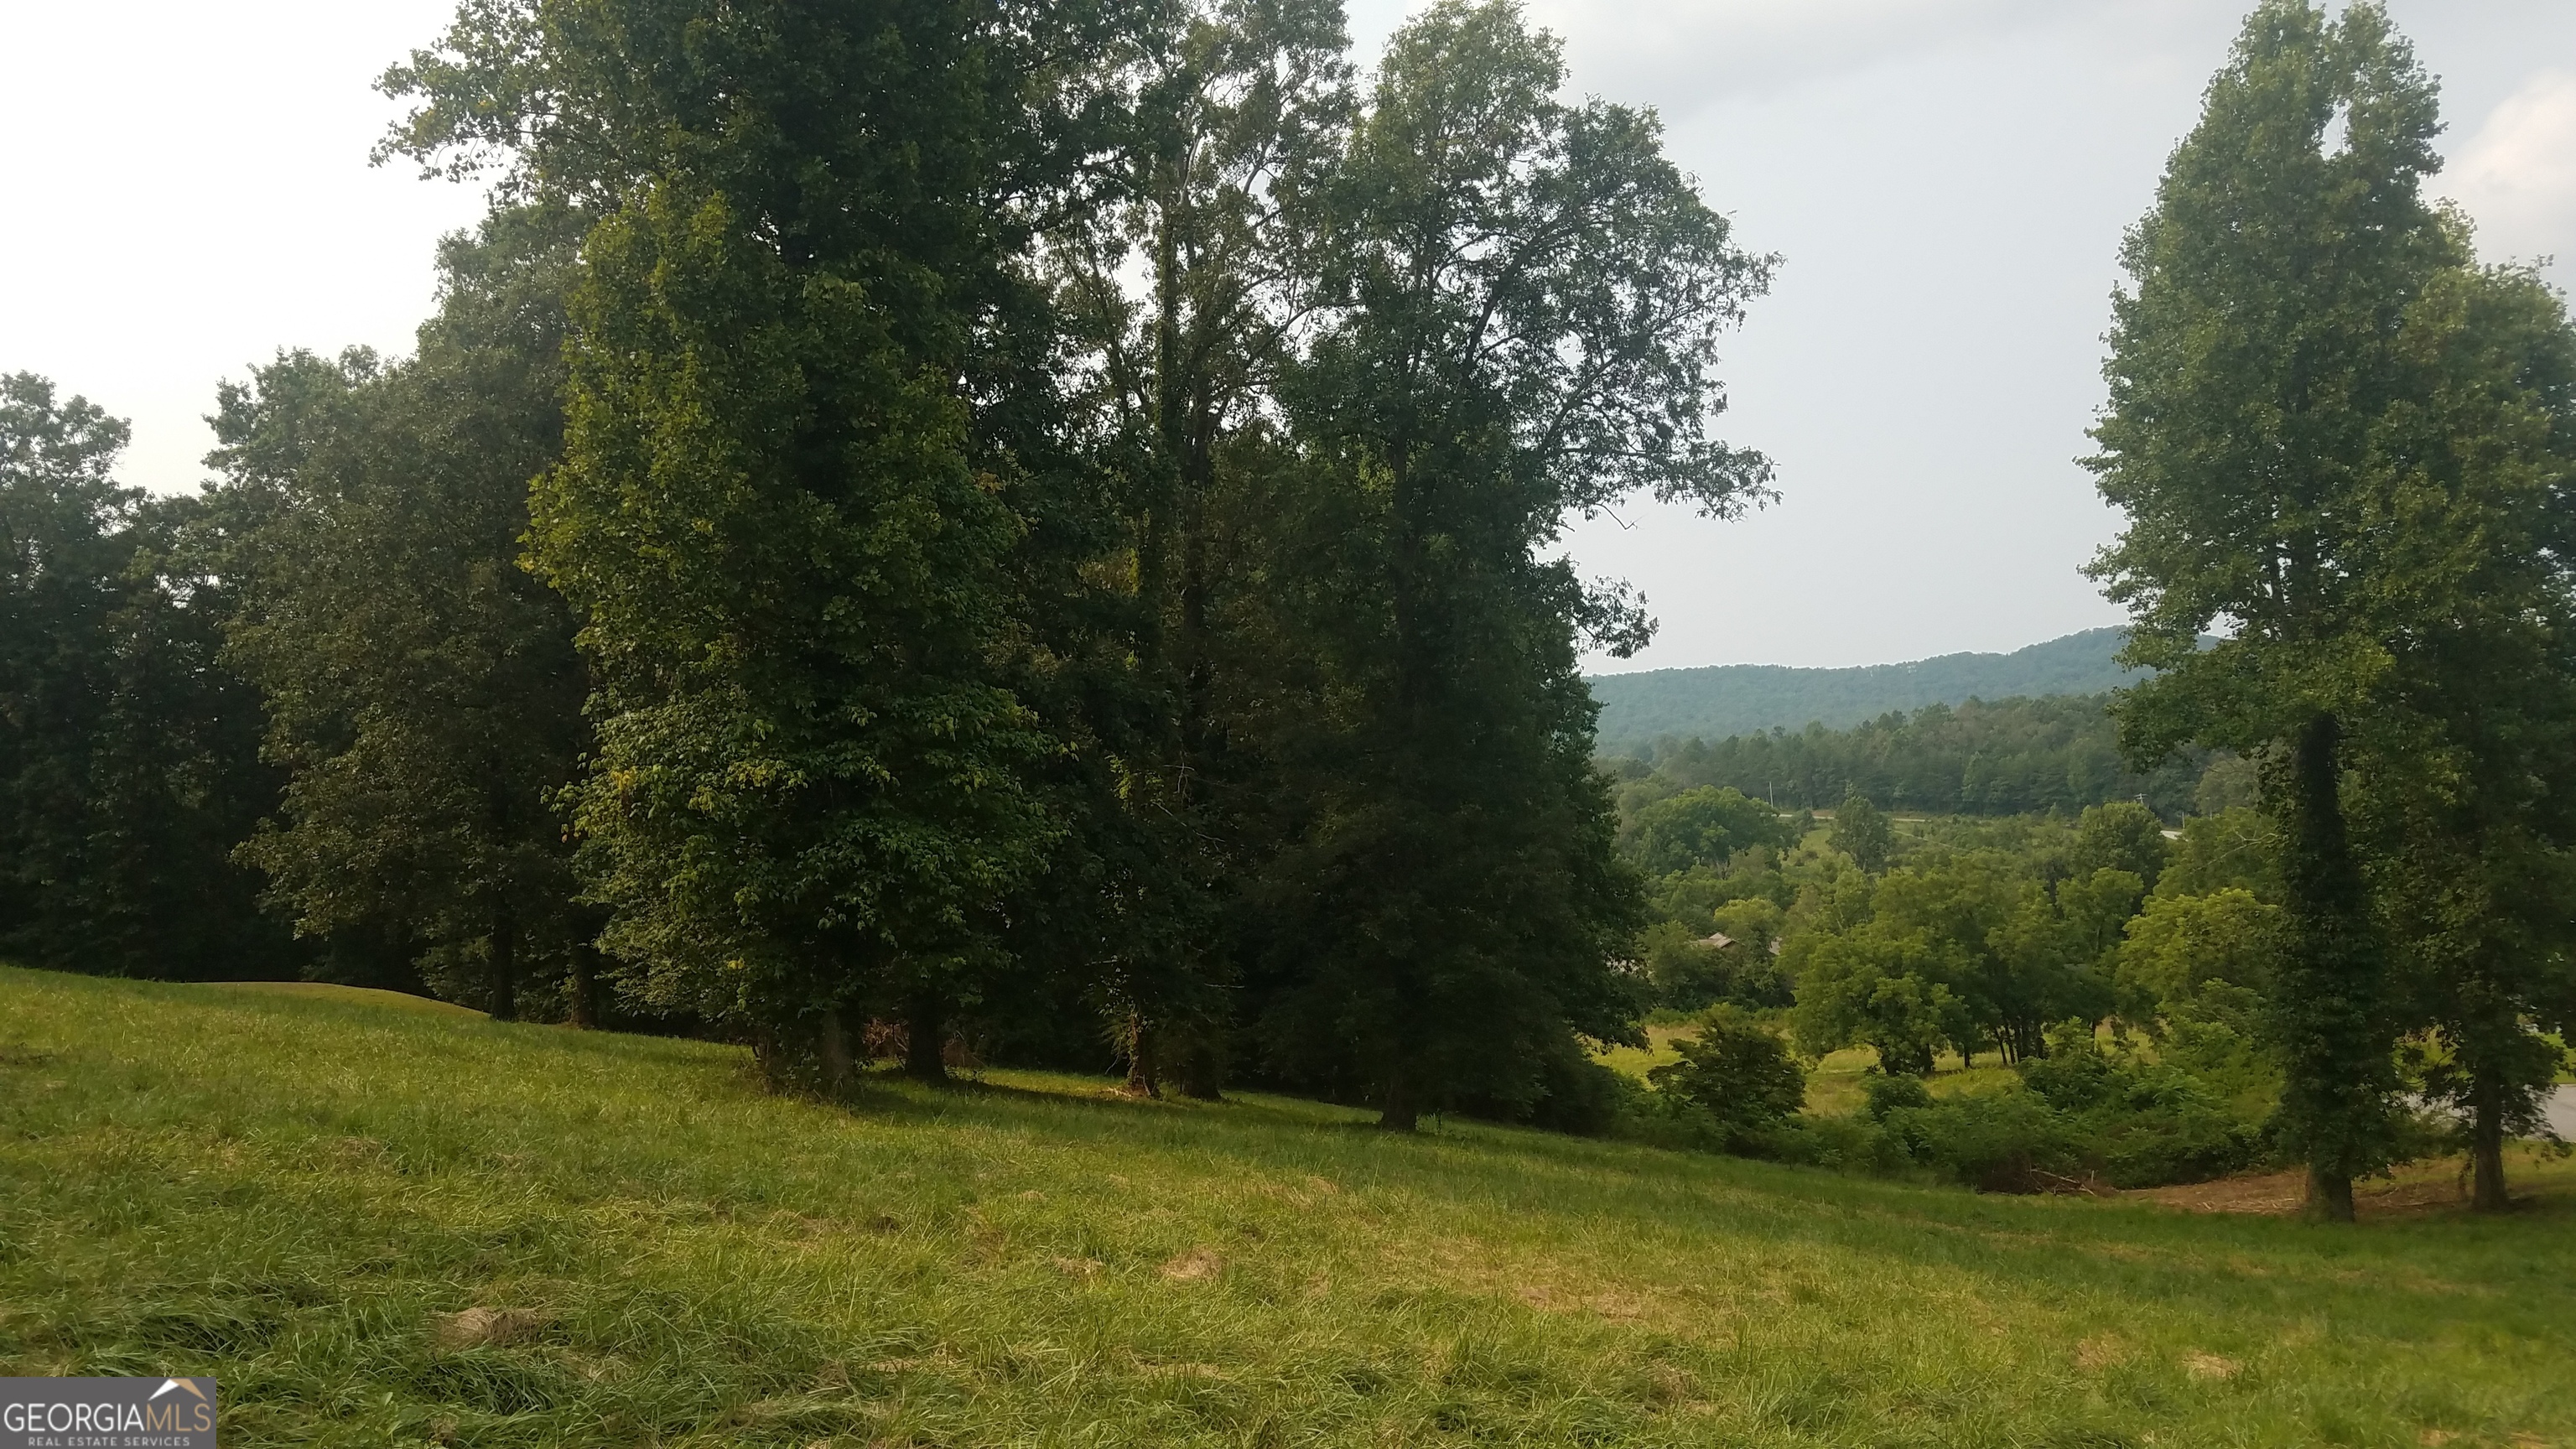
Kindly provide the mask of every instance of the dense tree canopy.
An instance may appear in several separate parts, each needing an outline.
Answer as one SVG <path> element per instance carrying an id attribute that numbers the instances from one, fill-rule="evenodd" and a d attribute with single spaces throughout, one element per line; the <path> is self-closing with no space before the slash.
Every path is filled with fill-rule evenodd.
<path id="1" fill-rule="evenodd" d="M 1572 1031 L 1607 1040 L 1627 1034 L 1623 998 L 1608 969 L 1636 925 L 1634 888 L 1611 849 L 1610 801 L 1590 762 L 1593 706 L 1575 669 L 1578 635 L 1632 649 L 1648 625 L 1624 597 L 1587 588 L 1545 552 L 1569 510 L 1592 510 L 1640 488 L 1726 516 L 1761 493 L 1769 465 L 1712 438 L 1714 341 L 1766 275 L 1663 156 L 1653 118 L 1615 106 L 1557 102 L 1564 71 L 1554 40 L 1525 27 L 1511 5 L 1436 5 L 1395 35 L 1350 142 L 1302 203 L 1303 242 L 1321 290 L 1311 336 L 1282 387 L 1307 495 L 1281 527 L 1284 547 L 1314 563 L 1285 624 L 1315 652 L 1314 693 L 1278 753 L 1305 784 L 1287 842 L 1261 889 L 1290 914 L 1276 935 L 1267 1013 L 1282 1066 L 1366 1090 L 1395 1127 L 1461 1093 L 1525 1101 Z"/>
<path id="2" fill-rule="evenodd" d="M 2535 1134 L 2565 1054 L 2540 1032 L 2576 1025 L 2576 963 L 2568 902 L 2576 882 L 2576 638 L 2576 593 L 2566 572 L 2576 472 L 2576 339 L 2560 299 L 2527 271 L 2459 268 L 2435 279 L 2407 312 L 2400 341 L 2416 374 L 2409 407 L 2391 419 L 2371 476 L 2381 515 L 2398 530 L 2389 569 L 2412 617 L 2391 642 L 2389 675 L 2363 741 L 2370 760 L 2359 794 L 2375 895 L 2404 969 L 2400 1021 L 2430 1023 L 2440 1056 L 2425 1085 L 2474 1120 L 2475 1202 L 2490 1211 L 2508 1206 L 2501 1153 L 2506 1137 Z"/>
<path id="3" fill-rule="evenodd" d="M 194 544 L 206 509 L 198 499 L 151 500 L 113 481 L 113 464 L 129 437 L 126 425 L 79 396 L 59 400 L 50 382 L 24 373 L 0 377 L 0 730 L 0 948 L 48 964 L 137 975 L 195 978 L 269 975 L 293 959 L 280 930 L 252 909 L 259 878 L 227 859 L 273 797 L 275 781 L 256 758 L 263 717 L 259 695 L 221 662 L 222 627 L 235 593 Z"/>
<path id="4" fill-rule="evenodd" d="M 1723 866 L 1736 852 L 1760 846 L 1784 847 L 1792 842 L 1790 827 L 1769 802 L 1749 798 L 1733 788 L 1703 786 L 1663 798 L 1640 809 L 1622 832 L 1644 870 L 1657 877 L 1697 865 Z"/>
<path id="5" fill-rule="evenodd" d="M 2001 816 L 2056 810 L 2069 813 L 2114 800 L 2142 799 L 2168 821 L 2202 806 L 2197 797 L 2214 769 L 2223 777 L 2236 758 L 2187 749 L 2135 771 L 2123 760 L 2117 729 L 2103 696 L 2066 696 L 1931 706 L 1839 730 L 1821 727 L 1710 739 L 1663 740 L 1618 767 L 1628 776 L 1657 777 L 1669 787 L 1726 786 L 1794 808 L 1829 809 L 1855 790 L 1886 810 Z"/>
<path id="6" fill-rule="evenodd" d="M 242 579 L 242 602 L 230 621 L 230 655 L 270 700 L 269 757 L 290 772 L 278 813 L 242 850 L 303 934 L 369 936 L 405 954 L 441 994 L 512 1018 L 526 987 L 538 991 L 540 1012 L 593 1016 L 589 944 L 600 924 L 579 896 L 553 796 L 572 782 L 589 738 L 580 713 L 588 682 L 573 649 L 574 618 L 560 597 L 518 566 L 530 480 L 560 451 L 561 299 L 571 244 L 562 216 L 510 211 L 444 251 L 442 313 L 422 330 L 418 355 L 391 367 L 360 351 L 334 361 L 288 354 L 224 393 L 216 422 L 224 479 L 213 496 L 237 521 L 222 542 L 224 567 Z"/>

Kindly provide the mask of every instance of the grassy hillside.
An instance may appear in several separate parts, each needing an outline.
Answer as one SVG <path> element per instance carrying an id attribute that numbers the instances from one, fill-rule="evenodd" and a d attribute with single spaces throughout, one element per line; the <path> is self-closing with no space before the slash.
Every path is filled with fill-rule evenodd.
<path id="1" fill-rule="evenodd" d="M 1717 739 L 1778 728 L 1800 730 L 1812 721 L 1840 729 L 1895 711 L 1910 711 L 1935 703 L 2100 693 L 2134 681 L 2113 662 L 2126 631 L 2109 627 L 2077 633 L 2005 654 L 1961 653 L 1905 663 L 1836 669 L 1741 665 L 1646 671 L 1592 677 L 1588 683 L 1602 707 L 1598 733 L 1604 754 L 1631 752 L 1661 737 Z"/>
<path id="2" fill-rule="evenodd" d="M 213 1372 L 223 1382 L 227 1444 L 724 1445 L 2516 1445 L 2576 1441 L 2576 1192 L 2562 1173 L 2541 1206 L 2502 1223 L 2432 1214 L 2338 1231 L 2097 1201 L 1993 1199 L 1453 1123 L 1414 1139 L 1387 1138 L 1330 1108 L 1259 1097 L 1218 1106 L 1126 1103 L 1093 1081 L 1008 1074 L 944 1093 L 873 1083 L 851 1108 L 762 1097 L 733 1049 L 424 1014 L 363 1001 L 0 972 L 0 1374 Z"/>

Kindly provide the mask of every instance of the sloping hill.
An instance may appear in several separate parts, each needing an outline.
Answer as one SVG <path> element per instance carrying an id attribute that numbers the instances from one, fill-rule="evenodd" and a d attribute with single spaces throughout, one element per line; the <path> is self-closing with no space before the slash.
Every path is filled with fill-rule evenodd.
<path id="1" fill-rule="evenodd" d="M 1837 669 L 1757 665 L 1714 666 L 1595 676 L 1588 681 L 1602 709 L 1598 735 L 1603 754 L 1621 753 L 1665 736 L 1717 739 L 1778 728 L 1799 730 L 1812 721 L 1839 728 L 1936 703 L 1956 705 L 1969 698 L 2097 694 L 2135 680 L 2113 660 L 2126 632 L 2116 627 L 2081 632 L 2005 654 L 1961 653 L 1905 663 Z"/>
<path id="2" fill-rule="evenodd" d="M 2338 1231 L 2078 1199 L 1999 1199 L 1450 1122 L 1415 1139 L 1384 1136 L 1336 1108 L 1258 1097 L 1218 1105 L 1127 1102 L 1102 1081 L 1014 1074 L 943 1092 L 873 1082 L 849 1107 L 761 1095 L 738 1048 L 423 1014 L 368 1002 L 0 971 L 0 1374 L 214 1374 L 226 1444 L 531 1446 L 1625 1445 L 2283 1445 L 2576 1443 L 2576 1221 L 2565 1176 L 2525 1178 L 2560 1195 L 2502 1222 L 2432 1215 Z"/>

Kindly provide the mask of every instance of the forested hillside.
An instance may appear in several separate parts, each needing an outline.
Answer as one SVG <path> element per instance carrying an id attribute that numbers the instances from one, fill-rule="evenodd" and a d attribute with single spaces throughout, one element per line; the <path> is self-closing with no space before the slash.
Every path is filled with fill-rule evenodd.
<path id="1" fill-rule="evenodd" d="M 1733 665 L 1593 675 L 1586 680 L 1601 708 L 1598 732 L 1604 754 L 1632 753 L 1662 737 L 1711 739 L 1778 729 L 1801 730 L 1812 722 L 1838 729 L 1935 704 L 1958 705 L 1970 700 L 2101 694 L 2140 677 L 2115 662 L 2126 630 L 2106 627 L 2072 634 L 2005 654 L 1961 653 L 1903 663 L 1831 669 L 1760 665 Z"/>
<path id="2" fill-rule="evenodd" d="M 1994 816 L 2055 811 L 2067 813 L 2115 800 L 2142 800 L 2167 820 L 2253 802 L 2254 771 L 2236 756 L 2180 749 L 2148 769 L 2138 770 L 2120 748 L 2118 726 L 2102 696 L 2073 696 L 1929 706 L 1837 730 L 1820 725 L 1714 739 L 1664 739 L 1609 759 L 1609 768 L 1624 780 L 1652 775 L 1683 788 L 1717 784 L 1775 802 L 1783 809 L 1828 809 L 1854 791 L 1891 811 Z"/>

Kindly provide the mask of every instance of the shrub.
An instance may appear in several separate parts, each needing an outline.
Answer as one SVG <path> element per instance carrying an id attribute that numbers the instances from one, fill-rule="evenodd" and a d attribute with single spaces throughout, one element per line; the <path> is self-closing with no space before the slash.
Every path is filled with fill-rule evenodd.
<path id="1" fill-rule="evenodd" d="M 1524 1117 L 1530 1125 L 1580 1136 L 1613 1135 L 1621 1121 L 1635 1112 L 1635 1100 L 1647 1095 L 1628 1075 L 1587 1059 L 1550 1057 L 1542 1073 L 1543 1091 Z"/>
<path id="2" fill-rule="evenodd" d="M 1892 1110 L 1903 1108 L 1929 1107 L 1933 1101 L 1922 1078 L 1903 1073 L 1889 1074 L 1872 1069 L 1863 1079 L 1866 1113 L 1872 1122 L 1884 1122 Z"/>
<path id="3" fill-rule="evenodd" d="M 2122 1189 L 2203 1180 L 2252 1166 L 2267 1156 L 2268 1137 L 2257 1116 L 2235 1105 L 2227 1095 L 2175 1064 L 2142 1061 L 2124 1052 L 2107 1051 L 2095 1042 L 2089 1024 L 2078 1022 L 2049 1032 L 2050 1054 L 2020 1063 L 2018 1084 L 2004 1090 L 1934 1099 L 1918 1078 L 1874 1075 L 1865 1080 L 1866 1112 L 1911 1160 L 1952 1180 L 1988 1191 L 2035 1192 L 2100 1181 Z"/>
<path id="4" fill-rule="evenodd" d="M 2221 1090 L 2173 1062 L 2148 1062 L 2102 1050 L 2087 1033 L 2052 1033 L 2053 1054 L 2021 1064 L 2024 1087 L 2066 1119 L 2090 1166 L 2112 1185 L 2126 1188 L 2205 1180 L 2252 1166 L 2267 1156 L 2268 1138 L 2261 1122 L 2239 1110 Z"/>
<path id="5" fill-rule="evenodd" d="M 1620 1135 L 1656 1144 L 1885 1175 L 1924 1173 L 1989 1192 L 2032 1193 L 2103 1185 L 2131 1188 L 2204 1180 L 2264 1163 L 2273 1151 L 2258 1095 L 2237 1099 L 2179 1065 L 2101 1049 L 2082 1025 L 2050 1032 L 2052 1054 L 2022 1063 L 2019 1082 L 2002 1089 L 1934 1098 L 1921 1077 L 1872 1071 L 1863 1078 L 1864 1110 L 1856 1116 L 1820 1118 L 1798 1112 L 1806 1075 L 1775 1033 L 1733 1008 L 1722 1006 L 1708 1014 L 1698 1039 L 1679 1045 L 1683 1059 L 1648 1073 L 1657 1091 L 1636 1090 L 1621 1110 Z"/>
<path id="6" fill-rule="evenodd" d="M 1625 1130 L 1628 1121 L 1642 1110 L 1640 1099 L 1651 1096 L 1629 1076 L 1592 1061 L 1570 1037 L 1558 1048 L 1544 1052 L 1535 1063 L 1534 1092 L 1518 1101 L 1475 1094 L 1451 1101 L 1448 1108 L 1463 1116 L 1527 1125 L 1579 1136 L 1635 1135 Z"/>
<path id="7" fill-rule="evenodd" d="M 1650 1070 L 1649 1081 L 1661 1093 L 1706 1115 L 1721 1149 L 1745 1154 L 1759 1151 L 1766 1136 L 1800 1112 L 1806 1093 L 1806 1073 L 1778 1035 L 1730 1005 L 1709 1011 L 1697 1035 L 1676 1043 L 1681 1060 Z"/>
<path id="8" fill-rule="evenodd" d="M 1920 1171 L 1903 1142 L 1866 1117 L 1800 1115 L 1763 1135 L 1763 1155 L 1779 1161 L 1879 1176 L 1899 1176 Z"/>
<path id="9" fill-rule="evenodd" d="M 2075 1184 L 2086 1175 L 2085 1154 L 2070 1123 L 2034 1093 L 2019 1088 L 1933 1100 L 1928 1105 L 1893 1107 L 1881 1124 L 1890 1137 L 1901 1143 L 1910 1158 L 1952 1180 L 1989 1192 L 2032 1193 Z"/>

